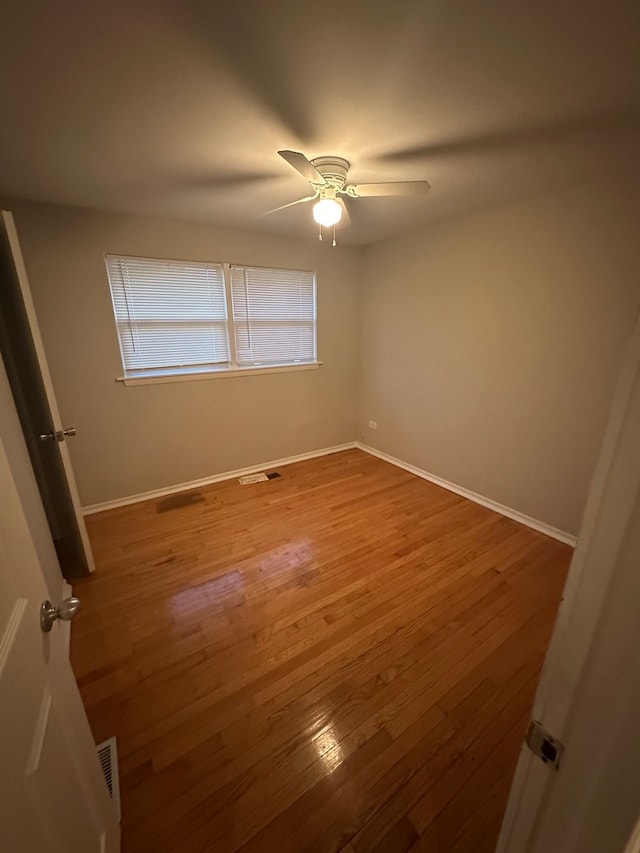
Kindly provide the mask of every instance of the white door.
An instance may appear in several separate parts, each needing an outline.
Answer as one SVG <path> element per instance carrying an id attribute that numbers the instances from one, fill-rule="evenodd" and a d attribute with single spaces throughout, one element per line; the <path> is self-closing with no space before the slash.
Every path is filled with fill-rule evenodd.
<path id="1" fill-rule="evenodd" d="M 533 717 L 566 746 L 557 771 L 552 770 L 523 746 L 498 844 L 499 853 L 622 853 L 640 815 L 640 526 L 640 319 L 636 326 L 617 389 L 603 446 L 593 479 L 577 546 L 533 709 Z"/>
<path id="2" fill-rule="evenodd" d="M 68 658 L 68 623 L 57 621 L 49 633 L 42 632 L 39 620 L 41 603 L 49 597 L 42 562 L 56 559 L 46 520 L 2 361 L 0 361 L 0 830 L 0 848 L 7 853 L 118 853 L 120 842 L 118 822 L 97 757 L 92 736 Z"/>
<path id="3" fill-rule="evenodd" d="M 10 257 L 8 261 L 12 266 L 21 295 L 37 362 L 36 368 L 39 372 L 42 382 L 32 382 L 32 386 L 42 387 L 45 398 L 45 406 L 50 416 L 50 421 L 39 428 L 51 436 L 51 440 L 40 449 L 44 452 L 59 454 L 64 488 L 64 501 L 70 504 L 60 515 L 64 520 L 68 514 L 74 527 L 72 548 L 79 550 L 82 564 L 90 571 L 94 571 L 94 563 L 90 543 L 85 525 L 79 496 L 67 445 L 65 432 L 70 425 L 63 424 L 58 407 L 35 310 L 25 266 L 12 213 L 2 210 L 2 228 L 5 234 L 9 249 Z M 48 488 L 41 483 L 41 492 L 46 491 L 45 500 L 50 499 L 54 502 L 63 500 L 62 489 L 56 487 L 55 482 Z M 42 470 L 43 477 L 47 477 L 46 465 Z"/>

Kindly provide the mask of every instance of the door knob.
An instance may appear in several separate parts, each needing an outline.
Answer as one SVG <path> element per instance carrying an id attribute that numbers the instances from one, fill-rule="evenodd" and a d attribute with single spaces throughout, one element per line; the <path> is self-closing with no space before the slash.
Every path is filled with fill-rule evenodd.
<path id="1" fill-rule="evenodd" d="M 52 430 L 46 433 L 38 435 L 41 441 L 46 441 L 50 440 L 58 442 L 63 442 L 66 437 L 73 437 L 77 435 L 77 430 L 73 426 L 62 430 Z"/>
<path id="2" fill-rule="evenodd" d="M 45 600 L 42 604 L 40 610 L 40 623 L 43 632 L 47 633 L 51 631 L 53 624 L 56 620 L 68 621 L 72 620 L 80 608 L 81 603 L 79 598 L 73 596 L 63 600 L 57 607 L 54 607 L 49 600 Z"/>

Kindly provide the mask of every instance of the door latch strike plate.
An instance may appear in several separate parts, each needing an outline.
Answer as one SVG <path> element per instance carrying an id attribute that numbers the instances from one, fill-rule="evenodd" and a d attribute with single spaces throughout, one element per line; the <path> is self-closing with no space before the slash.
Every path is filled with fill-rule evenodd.
<path id="1" fill-rule="evenodd" d="M 563 744 L 549 733 L 542 724 L 535 720 L 531 720 L 525 740 L 530 750 L 546 764 L 552 768 L 557 770 L 561 756 L 564 750 Z"/>

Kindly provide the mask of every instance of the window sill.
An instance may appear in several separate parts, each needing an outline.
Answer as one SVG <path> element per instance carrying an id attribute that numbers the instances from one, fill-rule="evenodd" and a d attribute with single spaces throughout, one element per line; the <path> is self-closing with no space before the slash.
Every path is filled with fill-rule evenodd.
<path id="1" fill-rule="evenodd" d="M 173 373 L 132 377 L 117 377 L 116 381 L 122 383 L 127 387 L 140 385 L 161 384 L 189 381 L 197 381 L 264 374 L 268 374 L 314 370 L 321 366 L 322 362 L 282 365 L 259 367 L 235 368 L 189 373 Z"/>

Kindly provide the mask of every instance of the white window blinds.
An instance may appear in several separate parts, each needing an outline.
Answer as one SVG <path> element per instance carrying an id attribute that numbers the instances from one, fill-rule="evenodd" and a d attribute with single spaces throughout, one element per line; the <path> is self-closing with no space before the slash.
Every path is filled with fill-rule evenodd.
<path id="1" fill-rule="evenodd" d="M 215 264 L 106 255 L 106 261 L 123 363 L 126 376 L 136 376 L 175 371 L 195 372 L 224 367 L 230 363 L 224 274 L 222 265 Z"/>
<path id="2" fill-rule="evenodd" d="M 313 272 L 236 266 L 231 266 L 230 272 L 236 357 L 238 366 L 250 366 L 307 363 L 316 362 L 316 308 L 315 277 Z"/>

